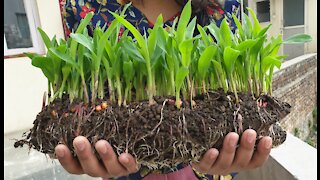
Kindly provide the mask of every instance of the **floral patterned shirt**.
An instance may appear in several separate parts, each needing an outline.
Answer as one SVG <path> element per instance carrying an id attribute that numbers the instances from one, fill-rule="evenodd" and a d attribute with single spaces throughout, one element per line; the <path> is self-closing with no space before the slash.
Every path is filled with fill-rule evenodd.
<path id="1" fill-rule="evenodd" d="M 107 11 L 117 12 L 121 12 L 123 6 L 118 3 L 117 0 L 59 0 L 60 2 L 61 13 L 63 22 L 63 26 L 66 37 L 69 37 L 70 33 L 74 31 L 78 26 L 80 21 L 85 17 L 87 13 L 91 12 L 95 13 L 89 26 L 88 32 L 92 34 L 94 28 L 98 23 L 102 28 L 105 23 L 109 23 L 115 18 Z M 214 8 L 208 7 L 207 12 L 210 17 L 217 24 L 218 28 L 224 17 L 226 17 L 233 31 L 235 30 L 236 26 L 232 18 L 232 13 L 239 17 L 240 11 L 240 3 L 236 0 L 211 0 Z M 140 10 L 131 5 L 126 12 L 126 19 L 136 27 L 143 34 L 148 31 L 145 30 L 153 27 L 153 24 L 142 14 Z M 180 11 L 178 13 L 165 22 L 163 26 L 171 26 L 175 18 L 180 15 Z"/>
<path id="2" fill-rule="evenodd" d="M 94 15 L 88 27 L 89 34 L 92 35 L 93 29 L 96 25 L 100 25 L 102 27 L 107 23 L 111 23 L 114 18 L 108 11 L 117 12 L 121 12 L 123 6 L 116 1 L 118 0 L 59 0 L 65 35 L 67 39 L 70 35 L 70 33 L 75 31 L 78 26 L 80 21 L 90 12 L 94 12 Z M 211 0 L 213 4 L 214 8 L 208 7 L 207 12 L 210 17 L 217 24 L 218 28 L 224 17 L 226 17 L 230 25 L 233 33 L 236 27 L 231 15 L 232 13 L 239 17 L 240 11 L 240 4 L 238 0 Z M 136 8 L 134 6 L 130 6 L 126 12 L 126 19 L 138 29 L 139 29 L 142 34 L 146 33 L 148 28 L 152 28 L 153 24 Z M 175 172 L 183 171 L 183 169 L 191 169 L 189 164 L 182 164 L 177 166 L 174 170 L 170 169 L 163 169 L 155 171 L 151 171 L 145 167 L 141 167 L 138 173 L 131 174 L 127 177 L 119 177 L 118 180 L 124 180 L 131 179 L 136 180 L 144 178 L 148 179 L 146 175 L 163 174 L 171 174 Z M 192 169 L 194 176 L 198 179 L 209 179 L 214 180 L 221 179 L 230 180 L 237 174 L 235 173 L 225 176 L 210 176 L 202 174 Z M 163 24 L 166 26 L 171 26 L 174 19 L 180 15 L 180 11 Z M 189 180 L 191 178 L 187 175 Z M 165 179 L 170 178 L 166 176 Z"/>

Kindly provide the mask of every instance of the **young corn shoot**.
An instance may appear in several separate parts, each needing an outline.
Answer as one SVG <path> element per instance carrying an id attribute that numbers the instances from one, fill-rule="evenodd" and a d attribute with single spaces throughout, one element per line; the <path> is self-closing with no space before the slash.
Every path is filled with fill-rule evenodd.
<path id="1" fill-rule="evenodd" d="M 155 102 L 153 98 L 154 94 L 153 93 L 154 86 L 153 88 L 153 79 L 151 67 L 150 56 L 148 49 L 147 43 L 145 40 L 145 39 L 135 27 L 129 22 L 122 17 L 112 12 L 110 12 L 115 18 L 117 20 L 125 26 L 133 35 L 136 39 L 141 49 L 141 53 L 146 63 L 147 72 L 148 76 L 147 80 L 148 84 L 148 90 L 149 104 L 151 105 L 155 103 Z"/>
<path id="2" fill-rule="evenodd" d="M 96 98 L 103 99 L 105 95 L 104 87 L 108 83 L 108 97 L 111 103 L 117 102 L 118 106 L 129 104 L 133 100 L 140 101 L 148 99 L 151 106 L 154 102 L 153 96 L 168 96 L 175 95 L 175 104 L 177 108 L 181 108 L 182 100 L 190 100 L 191 105 L 194 96 L 221 88 L 226 92 L 230 91 L 234 93 L 236 103 L 239 103 L 238 92 L 250 92 L 257 97 L 263 93 L 268 93 L 272 96 L 272 77 L 274 68 L 281 68 L 281 61 L 286 56 L 279 56 L 278 51 L 283 43 L 302 43 L 311 41 L 311 37 L 304 34 L 293 36 L 284 41 L 281 36 L 268 40 L 267 35 L 270 25 L 262 28 L 252 10 L 248 9 L 253 18 L 252 23 L 248 16 L 244 15 L 242 23 L 233 15 L 238 30 L 233 34 L 225 18 L 222 22 L 220 28 L 213 23 L 203 27 L 196 24 L 196 17 L 191 20 L 191 1 L 188 1 L 181 14 L 180 18 L 175 19 L 172 27 L 163 27 L 163 19 L 160 14 L 153 29 L 148 30 L 149 36 L 143 35 L 129 22 L 123 18 L 126 6 L 120 15 L 110 12 L 116 17 L 107 29 L 97 26 L 92 37 L 88 35 L 86 28 L 94 13 L 89 13 L 81 22 L 76 32 L 72 33 L 67 41 L 62 40 L 58 43 L 55 37 L 51 40 L 40 28 L 39 31 L 48 51 L 44 57 L 39 55 L 27 54 L 32 61 L 32 65 L 41 69 L 48 80 L 48 103 L 53 102 L 57 98 L 61 98 L 64 94 L 69 95 L 70 103 L 76 98 L 82 99 L 86 104 L 90 102 L 98 112 L 106 108 L 95 106 Z M 196 25 L 200 34 L 194 37 L 194 32 Z M 128 35 L 129 31 L 133 36 Z M 123 31 L 123 27 L 128 28 Z M 119 35 L 121 30 L 122 36 Z"/>
<path id="3" fill-rule="evenodd" d="M 198 64 L 198 73 L 200 80 L 202 83 L 203 89 L 203 93 L 205 93 L 207 92 L 206 88 L 206 84 L 205 80 L 207 76 L 210 65 L 210 61 L 211 62 L 213 57 L 217 50 L 217 47 L 213 45 L 206 47 L 201 56 L 200 57 Z"/>

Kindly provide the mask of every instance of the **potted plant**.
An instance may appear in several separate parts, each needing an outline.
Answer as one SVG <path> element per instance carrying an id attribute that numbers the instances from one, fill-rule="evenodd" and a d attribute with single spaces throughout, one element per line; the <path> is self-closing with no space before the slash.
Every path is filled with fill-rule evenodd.
<path id="1" fill-rule="evenodd" d="M 279 126 L 279 122 L 290 112 L 290 105 L 272 97 L 272 76 L 275 68 L 280 68 L 283 57 L 278 55 L 278 50 L 283 43 L 307 42 L 311 38 L 307 35 L 297 35 L 283 42 L 281 35 L 275 38 L 268 39 L 266 34 L 271 25 L 262 29 L 253 11 L 249 8 L 253 21 L 244 13 L 242 25 L 237 18 L 233 17 L 238 28 L 236 32 L 232 33 L 226 19 L 222 21 L 220 29 L 213 23 L 203 27 L 196 24 L 196 17 L 191 20 L 191 5 L 190 0 L 184 8 L 179 20 L 175 20 L 172 27 L 163 27 L 163 20 L 160 14 L 153 29 L 148 29 L 148 37 L 141 35 L 139 31 L 123 18 L 127 5 L 120 14 L 112 13 L 116 19 L 106 28 L 97 26 L 94 30 L 93 37 L 89 37 L 86 28 L 94 13 L 89 13 L 81 22 L 76 32 L 72 33 L 70 39 L 57 41 L 55 37 L 51 39 L 39 27 L 39 31 L 48 50 L 46 55 L 27 54 L 32 60 L 32 65 L 41 69 L 48 80 L 48 94 L 44 94 L 43 109 L 37 116 L 33 127 L 25 138 L 16 142 L 15 147 L 26 145 L 46 154 L 53 154 L 55 146 L 62 143 L 68 146 L 72 153 L 76 156 L 72 143 L 75 137 L 81 135 L 87 137 L 93 146 L 100 139 L 108 140 L 118 154 L 125 151 L 133 154 L 139 165 L 144 165 L 152 169 L 171 167 L 183 162 L 198 161 L 210 147 L 221 148 L 225 135 L 233 131 L 241 135 L 244 130 L 250 128 L 257 132 L 257 138 L 267 135 L 272 137 L 274 146 L 280 145 L 286 138 L 286 132 Z M 194 34 L 195 27 L 199 32 L 198 36 Z"/>

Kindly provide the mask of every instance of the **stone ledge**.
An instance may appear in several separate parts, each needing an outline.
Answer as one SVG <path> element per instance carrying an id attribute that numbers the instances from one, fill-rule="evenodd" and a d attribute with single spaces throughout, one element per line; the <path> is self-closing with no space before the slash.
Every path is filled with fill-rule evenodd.
<path id="1" fill-rule="evenodd" d="M 236 176 L 235 180 L 244 180 L 250 179 L 269 180 L 271 179 L 276 180 L 290 180 L 294 179 L 309 180 L 317 180 L 317 150 L 308 144 L 296 137 L 289 133 L 286 140 L 283 144 L 276 148 L 272 149 L 270 156 L 267 162 L 261 167 L 254 170 L 247 171 L 241 172 Z"/>
<path id="2" fill-rule="evenodd" d="M 311 54 L 306 54 L 292 59 L 284 62 L 281 67 L 279 71 L 279 69 L 275 69 L 274 71 L 275 75 L 277 72 L 282 70 L 293 65 L 295 65 L 300 62 L 307 60 L 305 59 L 310 59 L 314 58 L 317 59 L 317 53 L 313 53 Z"/>

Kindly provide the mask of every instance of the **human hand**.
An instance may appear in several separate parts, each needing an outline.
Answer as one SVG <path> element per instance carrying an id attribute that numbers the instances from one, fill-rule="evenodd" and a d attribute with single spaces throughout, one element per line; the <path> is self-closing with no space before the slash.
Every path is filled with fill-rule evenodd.
<path id="1" fill-rule="evenodd" d="M 123 153 L 118 157 L 113 150 L 111 146 L 108 142 L 104 140 L 100 140 L 95 144 L 95 148 L 99 154 L 103 162 L 103 164 L 100 163 L 95 155 L 92 150 L 91 146 L 89 142 L 84 136 L 79 136 L 74 139 L 73 144 L 79 161 L 76 160 L 72 155 L 68 147 L 62 144 L 56 146 L 55 153 L 58 159 L 65 170 L 72 174 L 87 174 L 93 177 L 101 177 L 106 178 L 124 176 L 138 171 L 137 165 L 135 160 L 132 155 L 127 153 Z"/>
<path id="2" fill-rule="evenodd" d="M 259 142 L 255 151 L 254 152 L 254 147 L 256 139 L 256 132 L 251 129 L 247 129 L 243 134 L 241 138 L 240 144 L 238 148 L 236 147 L 239 139 L 239 135 L 233 132 L 230 133 L 225 137 L 223 146 L 220 152 L 214 148 L 209 149 L 204 155 L 200 162 L 191 164 L 198 171 L 206 174 L 215 175 L 226 175 L 232 172 L 237 172 L 256 168 L 262 166 L 264 162 L 268 159 L 272 146 L 272 139 L 267 136 L 262 138 Z"/>

